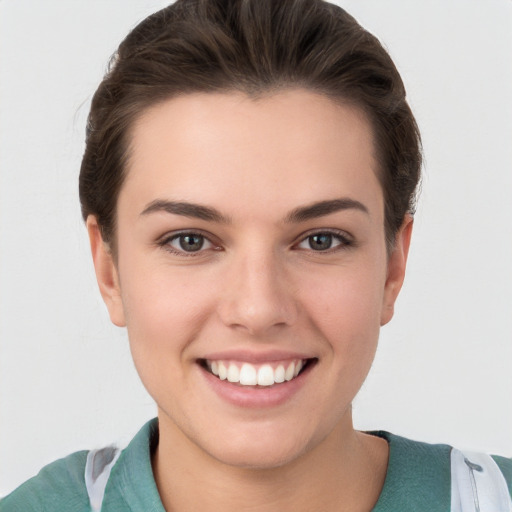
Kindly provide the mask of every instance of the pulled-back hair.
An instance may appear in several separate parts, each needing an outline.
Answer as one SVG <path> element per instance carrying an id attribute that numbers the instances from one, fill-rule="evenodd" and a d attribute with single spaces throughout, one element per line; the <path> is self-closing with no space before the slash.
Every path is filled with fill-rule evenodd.
<path id="1" fill-rule="evenodd" d="M 80 171 L 80 198 L 84 220 L 91 214 L 96 216 L 104 241 L 115 247 L 116 204 L 125 175 L 129 144 L 129 132 L 135 121 L 148 107 L 176 96 L 196 92 L 242 92 L 253 97 L 293 88 L 302 88 L 361 108 L 372 125 L 379 179 L 383 190 L 385 205 L 385 230 L 387 243 L 390 248 L 406 214 L 413 211 L 421 166 L 421 148 L 419 131 L 406 99 L 403 83 L 391 58 L 376 38 L 364 29 L 343 9 L 321 0 L 180 0 L 148 17 L 129 33 L 111 59 L 108 71 L 93 97 L 86 133 L 86 147 Z"/>

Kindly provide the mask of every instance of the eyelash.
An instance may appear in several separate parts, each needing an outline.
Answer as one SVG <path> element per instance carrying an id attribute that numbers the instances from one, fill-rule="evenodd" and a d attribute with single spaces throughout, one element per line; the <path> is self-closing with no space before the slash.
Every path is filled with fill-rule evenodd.
<path id="1" fill-rule="evenodd" d="M 197 257 L 207 250 L 219 251 L 222 248 L 213 243 L 210 238 L 211 235 L 206 234 L 199 231 L 185 231 L 166 236 L 157 242 L 158 245 L 173 254 L 186 257 Z M 331 246 L 324 250 L 316 250 L 310 247 L 304 249 L 313 252 L 311 253 L 329 254 L 350 248 L 356 245 L 352 237 L 345 232 L 331 229 L 317 230 L 303 234 L 298 242 L 294 243 L 293 247 L 299 247 L 301 244 L 306 243 L 314 237 L 327 236 L 331 238 Z M 201 246 L 196 251 L 188 251 L 181 249 L 174 248 L 170 243 L 174 241 L 178 241 L 183 237 L 201 237 Z M 205 243 L 210 245 L 210 247 L 204 248 Z M 337 241 L 336 245 L 332 246 Z"/>
<path id="2" fill-rule="evenodd" d="M 205 243 L 210 244 L 211 247 L 208 247 L 207 250 L 213 250 L 217 251 L 222 249 L 211 241 L 211 236 L 200 231 L 182 231 L 162 238 L 158 243 L 158 245 L 173 254 L 186 257 L 196 257 L 205 251 L 204 246 Z M 196 251 L 190 251 L 182 250 L 172 247 L 171 242 L 178 241 L 183 237 L 200 237 L 202 241 L 201 247 Z"/>
<path id="3" fill-rule="evenodd" d="M 330 254 L 341 250 L 345 250 L 355 246 L 355 242 L 349 234 L 343 231 L 331 229 L 327 229 L 323 230 L 315 230 L 302 235 L 300 241 L 294 246 L 299 246 L 300 244 L 305 243 L 313 237 L 326 236 L 332 237 L 332 241 L 334 244 L 337 240 L 338 244 L 330 247 L 325 250 L 315 250 L 311 248 L 307 249 L 314 253 L 326 254 Z"/>

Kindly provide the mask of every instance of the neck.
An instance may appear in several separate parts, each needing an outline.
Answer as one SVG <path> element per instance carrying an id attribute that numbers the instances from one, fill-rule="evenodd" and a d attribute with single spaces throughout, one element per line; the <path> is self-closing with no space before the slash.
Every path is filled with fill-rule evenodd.
<path id="1" fill-rule="evenodd" d="M 287 464 L 277 467 L 253 469 L 228 465 L 212 457 L 194 444 L 167 418 L 160 414 L 160 441 L 153 459 L 153 471 L 162 502 L 167 512 L 190 512 L 200 510 L 212 512 L 231 510 L 267 512 L 278 510 L 285 512 L 295 512 L 315 510 L 330 511 L 370 511 L 377 501 L 385 479 L 388 456 L 388 444 L 382 439 L 357 432 L 353 429 L 350 414 L 348 420 L 341 423 L 322 441 L 316 446 Z"/>

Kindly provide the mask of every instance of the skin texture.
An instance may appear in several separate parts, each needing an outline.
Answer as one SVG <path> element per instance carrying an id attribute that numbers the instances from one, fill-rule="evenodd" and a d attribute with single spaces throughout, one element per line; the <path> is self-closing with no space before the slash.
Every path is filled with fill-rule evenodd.
<path id="1" fill-rule="evenodd" d="M 385 246 L 383 194 L 377 178 L 370 125 L 359 110 L 307 91 L 291 90 L 253 100 L 241 94 L 193 94 L 169 100 L 144 112 L 133 128 L 127 178 L 118 198 L 117 262 L 102 242 L 95 219 L 88 218 L 88 227 L 99 286 L 113 322 L 128 329 L 132 355 L 141 379 L 159 407 L 160 441 L 153 463 L 155 476 L 166 510 L 253 510 L 371 510 L 383 485 L 387 461 L 386 442 L 357 432 L 352 427 L 351 403 L 369 371 L 376 349 L 380 326 L 391 320 L 394 303 L 403 281 L 412 224 L 407 217 L 389 256 Z M 218 354 L 236 354 L 235 360 L 271 358 L 278 351 L 314 361 L 295 390 L 278 403 L 267 406 L 243 406 L 225 399 L 211 386 L 211 377 L 199 363 Z M 364 207 L 344 208 L 312 218 L 292 218 L 296 209 L 338 199 L 348 199 Z M 156 201 L 187 202 L 213 209 L 220 215 L 213 218 L 197 218 L 197 213 L 177 214 L 154 207 Z M 183 232 L 204 236 L 202 250 L 185 253 L 176 234 Z M 311 235 L 335 233 L 327 250 L 313 250 Z"/>

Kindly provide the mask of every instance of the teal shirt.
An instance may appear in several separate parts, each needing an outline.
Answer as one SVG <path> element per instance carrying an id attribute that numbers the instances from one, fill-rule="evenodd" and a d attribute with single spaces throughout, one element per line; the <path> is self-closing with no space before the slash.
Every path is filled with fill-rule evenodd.
<path id="1" fill-rule="evenodd" d="M 374 432 L 373 434 L 386 439 L 390 448 L 389 461 L 385 483 L 378 501 L 372 512 L 422 511 L 435 512 L 449 512 L 451 496 L 450 459 L 451 446 L 445 445 L 434 445 L 413 441 L 384 432 Z M 0 512 L 91 512 L 84 480 L 87 451 L 80 451 L 44 467 L 37 476 L 27 481 L 0 502 Z M 105 491 L 102 512 L 165 512 L 153 476 L 151 464 L 151 454 L 158 441 L 158 420 L 152 420 L 145 425 L 122 453 L 113 468 Z M 512 496 L 512 460 L 501 457 L 494 457 L 506 479 Z"/>

